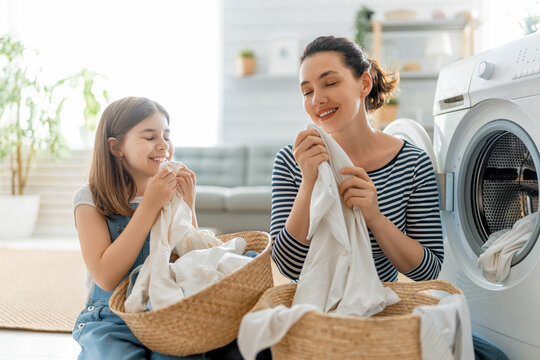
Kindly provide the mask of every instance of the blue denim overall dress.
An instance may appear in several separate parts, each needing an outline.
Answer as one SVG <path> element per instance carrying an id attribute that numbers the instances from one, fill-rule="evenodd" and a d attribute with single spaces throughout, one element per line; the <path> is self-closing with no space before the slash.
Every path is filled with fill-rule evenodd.
<path id="1" fill-rule="evenodd" d="M 168 359 L 205 359 L 204 355 L 195 355 L 187 357 L 176 357 L 152 352 L 139 341 L 120 317 L 113 313 L 109 307 L 109 302 L 112 292 L 107 292 L 94 283 L 91 289 L 85 308 L 77 318 L 73 332 L 73 337 L 80 345 L 82 350 L 78 357 L 79 360 L 87 359 L 92 360 L 104 360 L 109 359 L 113 360 Z M 131 218 L 119 215 L 113 215 L 111 220 L 107 219 L 107 223 L 112 242 L 118 237 L 127 225 Z M 129 273 L 135 268 L 143 263 L 149 253 L 149 242 L 150 236 L 148 235 L 138 256 Z M 136 208 L 138 204 L 134 203 L 130 205 Z"/>

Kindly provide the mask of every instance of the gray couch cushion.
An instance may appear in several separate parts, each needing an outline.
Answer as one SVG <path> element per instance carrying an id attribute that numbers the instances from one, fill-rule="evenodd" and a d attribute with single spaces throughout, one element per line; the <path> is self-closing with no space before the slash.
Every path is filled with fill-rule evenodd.
<path id="1" fill-rule="evenodd" d="M 232 212 L 237 211 L 256 211 L 267 212 L 270 217 L 271 201 L 271 186 L 248 186 L 246 187 L 237 187 L 230 189 L 229 193 L 225 200 L 227 210 Z"/>
<path id="2" fill-rule="evenodd" d="M 216 146 L 212 147 L 175 147 L 174 159 L 182 162 L 192 170 L 196 175 L 198 185 L 212 185 L 230 187 L 244 185 L 246 154 L 246 148 L 241 146 Z"/>
<path id="3" fill-rule="evenodd" d="M 275 157 L 278 151 L 285 146 L 280 144 L 266 145 L 262 145 L 253 145 L 248 148 L 247 159 L 247 174 L 246 185 L 250 186 L 255 185 L 271 185 L 272 170 Z"/>
<path id="4" fill-rule="evenodd" d="M 202 210 L 207 210 L 226 211 L 226 198 L 228 195 L 229 188 L 215 186 L 201 185 L 197 185 L 196 191 L 195 206 L 195 211 Z"/>

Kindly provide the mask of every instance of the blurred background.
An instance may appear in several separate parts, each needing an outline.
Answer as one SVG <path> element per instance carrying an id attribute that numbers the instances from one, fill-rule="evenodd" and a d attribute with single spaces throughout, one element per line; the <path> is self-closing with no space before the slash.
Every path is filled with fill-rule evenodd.
<path id="1" fill-rule="evenodd" d="M 375 115 L 374 126 L 382 128 L 396 117 L 410 118 L 419 122 L 431 135 L 433 126 L 433 99 L 439 70 L 445 65 L 476 53 L 487 50 L 535 31 L 539 21 L 540 7 L 538 0 L 456 0 L 452 2 L 437 0 L 398 1 L 318 0 L 263 0 L 147 1 L 0 0 L 0 36 L 9 36 L 30 49 L 40 50 L 31 60 L 37 76 L 46 85 L 66 79 L 45 102 L 45 106 L 62 104 L 58 113 L 56 135 L 63 136 L 61 151 L 54 151 L 59 143 L 44 140 L 36 158 L 26 165 L 30 171 L 24 194 L 41 194 L 37 226 L 32 235 L 74 235 L 71 207 L 71 198 L 75 190 L 86 181 L 96 121 L 106 104 L 124 96 L 145 96 L 160 102 L 171 115 L 172 141 L 179 147 L 249 146 L 267 144 L 273 148 L 279 148 L 291 142 L 309 120 L 303 110 L 298 78 L 298 59 L 305 45 L 320 35 L 342 36 L 358 41 L 371 57 L 379 60 L 387 70 L 400 75 L 400 90 L 389 105 Z M 0 194 L 9 195 L 13 190 L 14 143 L 5 136 L 1 144 Z M 5 130 L 14 110 L 1 111 L 0 128 Z M 4 76 L 10 61 L 3 60 L 0 70 Z M 0 197 L 0 208 L 8 209 L 6 199 Z"/>

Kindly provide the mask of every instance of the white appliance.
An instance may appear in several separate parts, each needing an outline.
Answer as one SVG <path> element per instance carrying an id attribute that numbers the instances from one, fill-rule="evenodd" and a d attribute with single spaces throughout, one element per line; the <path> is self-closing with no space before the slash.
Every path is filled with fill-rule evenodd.
<path id="1" fill-rule="evenodd" d="M 509 228 L 519 219 L 538 210 L 538 172 L 540 165 L 540 33 L 536 33 L 495 49 L 461 60 L 442 69 L 439 75 L 434 103 L 434 143 L 432 149 L 425 130 L 411 120 L 397 120 L 386 128 L 385 132 L 406 138 L 429 152 L 439 176 L 445 251 L 445 260 L 439 278 L 452 282 L 464 291 L 469 305 L 473 330 L 495 343 L 512 359 L 540 359 L 540 229 L 540 223 L 537 218 L 533 232 L 525 245 L 514 255 L 509 276 L 500 283 L 490 282 L 484 278 L 477 264 L 482 245 L 491 233 L 504 228 Z"/>

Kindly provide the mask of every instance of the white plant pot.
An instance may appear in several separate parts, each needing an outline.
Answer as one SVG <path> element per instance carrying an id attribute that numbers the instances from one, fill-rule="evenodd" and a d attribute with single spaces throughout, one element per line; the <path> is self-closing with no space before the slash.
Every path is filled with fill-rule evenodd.
<path id="1" fill-rule="evenodd" d="M 37 219 L 39 209 L 40 199 L 40 195 L 22 195 L 10 196 L 0 196 L 0 238 L 4 239 L 19 238 L 27 238 L 31 236 L 34 230 Z"/>

